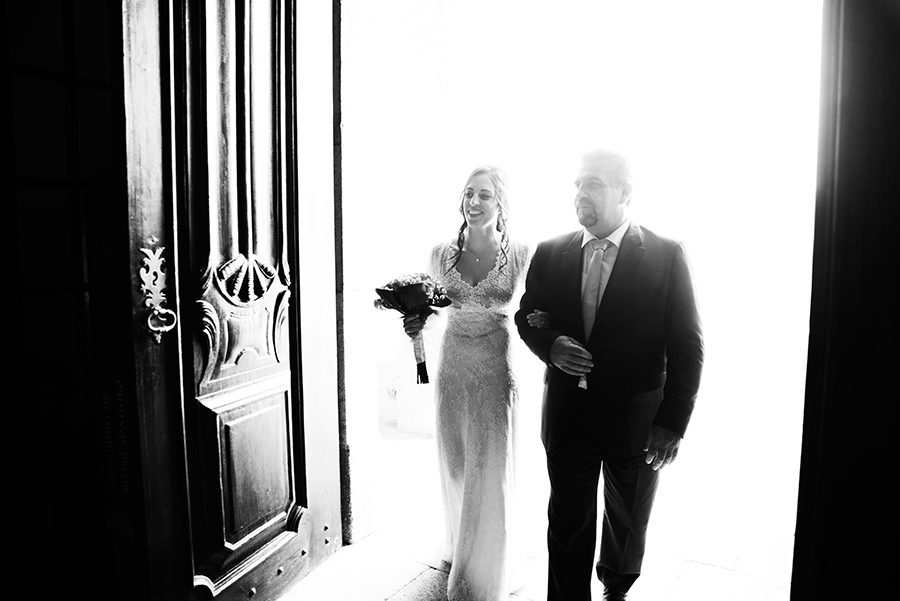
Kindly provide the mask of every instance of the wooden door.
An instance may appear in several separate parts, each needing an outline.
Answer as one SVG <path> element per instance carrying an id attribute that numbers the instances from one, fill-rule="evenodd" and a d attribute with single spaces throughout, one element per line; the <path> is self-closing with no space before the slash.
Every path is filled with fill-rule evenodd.
<path id="1" fill-rule="evenodd" d="M 274 599 L 341 544 L 335 370 L 334 315 L 334 239 L 305 239 L 304 212 L 333 211 L 333 196 L 303 197 L 297 156 L 301 146 L 321 149 L 320 166 L 331 167 L 331 142 L 320 137 L 298 143 L 297 91 L 303 71 L 297 68 L 297 56 L 305 47 L 297 38 L 298 15 L 292 0 L 237 0 L 177 1 L 159 4 L 125 0 L 126 99 L 133 252 L 142 265 L 135 278 L 143 296 L 136 305 L 136 326 L 146 331 L 137 340 L 144 363 L 146 404 L 161 408 L 142 419 L 147 503 L 158 510 L 147 512 L 152 574 L 154 553 L 176 598 Z M 318 284 L 305 312 L 299 308 L 297 268 L 310 265 L 303 273 Z M 166 546 L 183 546 L 189 569 L 166 556 Z M 309 175 L 333 191 L 333 174 L 319 170 Z M 165 510 L 184 506 L 184 520 L 176 521 Z M 318 351 L 315 365 L 308 362 L 311 347 Z M 331 39 L 330 21 L 320 24 Z M 306 256 L 315 248 L 315 263 Z M 331 95 L 330 80 L 322 92 Z"/>

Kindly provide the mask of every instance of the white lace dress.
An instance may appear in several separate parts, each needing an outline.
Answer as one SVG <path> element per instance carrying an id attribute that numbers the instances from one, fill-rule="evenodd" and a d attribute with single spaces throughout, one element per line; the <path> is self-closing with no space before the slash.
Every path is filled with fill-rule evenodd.
<path id="1" fill-rule="evenodd" d="M 453 303 L 448 309 L 436 386 L 436 434 L 448 543 L 445 560 L 449 562 L 448 601 L 497 601 L 508 598 L 510 586 L 509 524 L 512 518 L 514 428 L 517 394 L 510 363 L 510 333 L 511 301 L 527 270 L 528 250 L 524 245 L 512 243 L 505 266 L 499 256 L 485 279 L 473 286 L 462 279 L 453 264 L 455 243 L 436 246 L 432 253 L 432 275 L 443 283 Z"/>

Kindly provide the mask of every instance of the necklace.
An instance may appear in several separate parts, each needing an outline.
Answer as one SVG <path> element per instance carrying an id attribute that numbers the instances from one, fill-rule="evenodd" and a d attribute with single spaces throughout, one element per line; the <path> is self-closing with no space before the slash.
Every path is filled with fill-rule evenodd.
<path id="1" fill-rule="evenodd" d="M 480 264 L 480 258 L 476 252 L 468 248 L 464 248 L 463 250 L 464 252 L 468 252 L 473 257 L 475 262 Z"/>

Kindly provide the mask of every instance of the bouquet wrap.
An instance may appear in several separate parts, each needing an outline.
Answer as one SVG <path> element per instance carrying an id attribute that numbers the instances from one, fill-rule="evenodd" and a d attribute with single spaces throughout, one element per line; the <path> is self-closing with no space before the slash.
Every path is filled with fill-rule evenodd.
<path id="1" fill-rule="evenodd" d="M 420 331 L 412 338 L 415 359 L 417 364 L 417 383 L 428 383 L 428 376 L 426 367 L 424 341 L 423 335 Z"/>
<path id="2" fill-rule="evenodd" d="M 441 284 L 425 273 L 417 273 L 392 280 L 376 290 L 378 296 L 375 300 L 375 307 L 382 309 L 391 309 L 399 312 L 404 316 L 413 316 L 426 317 L 435 311 L 435 308 L 449 306 L 451 302 Z M 425 354 L 424 341 L 421 331 L 412 338 L 414 354 L 417 366 L 417 383 L 429 383 Z"/>

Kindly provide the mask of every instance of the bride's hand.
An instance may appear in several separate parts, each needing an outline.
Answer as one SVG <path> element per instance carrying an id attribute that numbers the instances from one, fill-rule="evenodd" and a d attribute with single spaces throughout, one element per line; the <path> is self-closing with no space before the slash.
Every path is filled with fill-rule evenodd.
<path id="1" fill-rule="evenodd" d="M 526 316 L 528 323 L 531 327 L 540 328 L 546 328 L 550 327 L 550 313 L 536 309 Z"/>
<path id="2" fill-rule="evenodd" d="M 405 333 L 411 338 L 413 338 L 422 331 L 425 325 L 426 318 L 418 315 L 408 315 L 403 318 Z"/>

